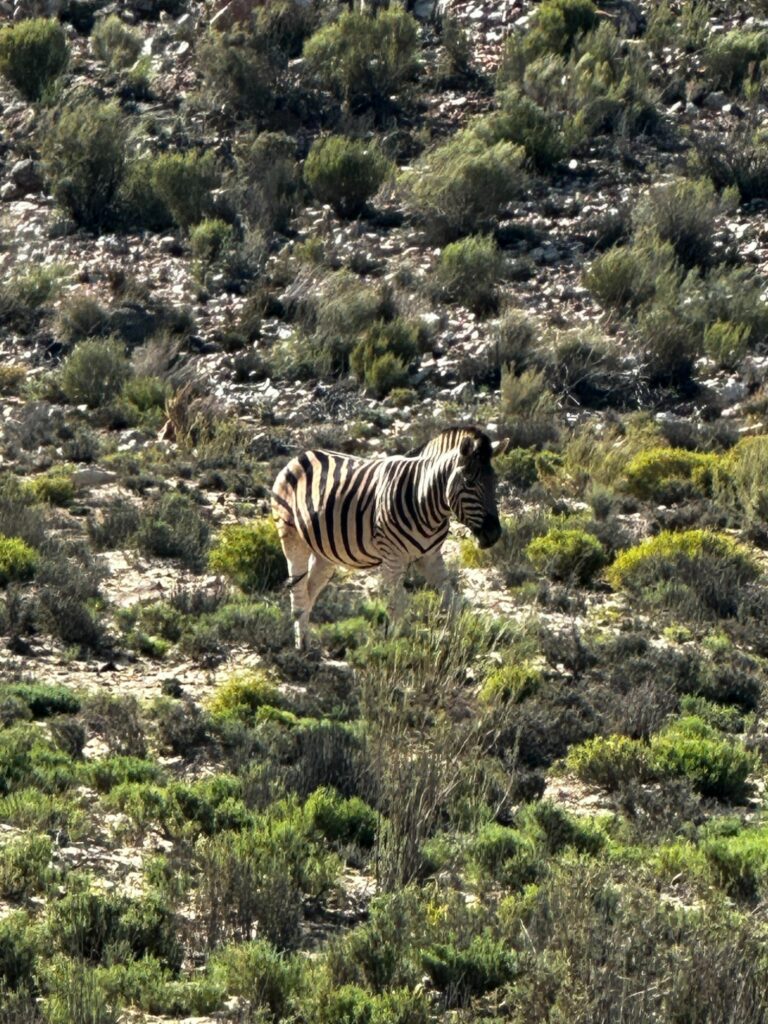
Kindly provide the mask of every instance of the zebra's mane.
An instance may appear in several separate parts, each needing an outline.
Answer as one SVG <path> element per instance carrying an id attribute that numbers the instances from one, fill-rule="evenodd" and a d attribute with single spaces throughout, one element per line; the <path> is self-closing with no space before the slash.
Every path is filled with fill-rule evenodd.
<path id="1" fill-rule="evenodd" d="M 487 435 L 474 426 L 453 426 L 445 429 L 428 441 L 406 452 L 404 457 L 411 458 L 438 455 L 456 449 L 466 437 L 470 437 L 478 443 L 477 451 L 481 458 L 487 457 L 489 461 L 493 452 L 491 442 Z"/>

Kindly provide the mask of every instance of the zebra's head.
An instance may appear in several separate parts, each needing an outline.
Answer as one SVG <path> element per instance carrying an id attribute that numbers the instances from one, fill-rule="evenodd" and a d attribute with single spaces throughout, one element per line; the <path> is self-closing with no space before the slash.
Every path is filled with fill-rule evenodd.
<path id="1" fill-rule="evenodd" d="M 462 438 L 458 450 L 458 457 L 447 483 L 447 499 L 451 512 L 464 525 L 468 527 L 477 540 L 481 549 L 488 548 L 498 541 L 502 532 L 495 495 L 496 476 L 491 460 L 505 451 L 508 443 L 503 441 L 493 445 L 488 437 L 479 431 Z"/>

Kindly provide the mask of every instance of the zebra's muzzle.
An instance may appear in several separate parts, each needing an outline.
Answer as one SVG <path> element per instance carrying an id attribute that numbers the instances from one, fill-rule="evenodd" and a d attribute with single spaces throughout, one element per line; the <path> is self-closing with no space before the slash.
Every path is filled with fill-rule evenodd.
<path id="1" fill-rule="evenodd" d="M 480 549 L 485 549 L 491 547 L 500 539 L 502 532 L 501 525 L 497 517 L 488 516 L 484 521 L 482 527 L 478 530 L 474 532 Z"/>

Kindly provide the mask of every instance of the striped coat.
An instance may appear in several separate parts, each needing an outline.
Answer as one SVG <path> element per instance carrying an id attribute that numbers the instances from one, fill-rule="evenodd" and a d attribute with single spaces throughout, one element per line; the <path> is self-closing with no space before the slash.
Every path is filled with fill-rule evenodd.
<path id="1" fill-rule="evenodd" d="M 495 496 L 495 477 L 490 460 L 506 446 L 493 446 L 486 435 L 474 428 L 453 428 L 405 456 L 366 459 L 323 450 L 308 451 L 295 458 L 279 474 L 272 489 L 272 510 L 289 567 L 292 609 L 296 623 L 296 643 L 300 649 L 308 644 L 308 619 L 315 602 L 337 566 L 359 569 L 378 569 L 393 592 L 390 604 L 395 613 L 402 601 L 401 584 L 406 567 L 414 562 L 427 581 L 441 591 L 446 602 L 452 593 L 441 551 L 452 515 L 471 529 L 481 547 L 491 546 L 501 534 Z"/>

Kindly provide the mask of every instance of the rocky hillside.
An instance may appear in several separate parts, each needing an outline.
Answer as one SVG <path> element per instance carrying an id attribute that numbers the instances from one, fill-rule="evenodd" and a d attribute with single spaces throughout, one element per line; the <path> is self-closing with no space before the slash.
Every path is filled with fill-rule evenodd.
<path id="1" fill-rule="evenodd" d="M 701 1021 L 757 1024 L 767 1018 L 764 905 L 768 884 L 764 784 L 767 763 L 768 241 L 768 8 L 763 1 L 474 0 L 359 10 L 318 0 L 7 1 L 0 10 L 0 1024 L 98 1024 L 144 1020 L 376 1024 Z M 290 455 L 313 445 L 365 455 L 404 452 L 454 423 L 476 424 L 511 445 L 497 465 L 504 537 L 486 552 L 456 526 L 446 548 L 465 606 L 448 617 L 414 574 L 405 620 L 393 628 L 373 580 L 339 573 L 317 606 L 313 652 L 294 651 L 282 553 L 267 515 L 269 486 Z"/>

